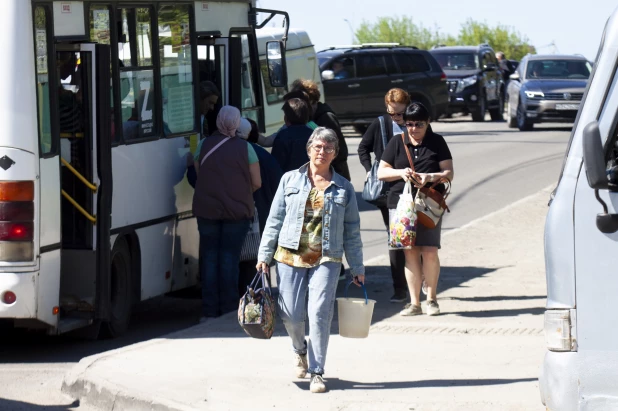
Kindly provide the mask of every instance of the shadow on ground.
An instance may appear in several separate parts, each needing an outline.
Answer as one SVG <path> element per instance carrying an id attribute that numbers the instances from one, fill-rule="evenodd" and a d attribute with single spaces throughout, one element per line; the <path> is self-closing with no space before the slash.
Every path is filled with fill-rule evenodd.
<path id="1" fill-rule="evenodd" d="M 420 388 L 434 388 L 457 387 L 484 386 L 491 386 L 530 382 L 537 381 L 537 378 L 499 379 L 475 379 L 429 380 L 368 383 L 344 380 L 336 378 L 326 378 L 329 391 L 364 390 L 384 390 L 397 389 Z M 309 378 L 305 381 L 295 381 L 294 384 L 300 389 L 309 391 Z"/>
<path id="2" fill-rule="evenodd" d="M 81 404 L 77 400 L 72 403 L 64 405 L 48 405 L 44 406 L 18 401 L 0 398 L 0 410 L 13 411 L 67 411 L 72 410 L 77 408 Z"/>

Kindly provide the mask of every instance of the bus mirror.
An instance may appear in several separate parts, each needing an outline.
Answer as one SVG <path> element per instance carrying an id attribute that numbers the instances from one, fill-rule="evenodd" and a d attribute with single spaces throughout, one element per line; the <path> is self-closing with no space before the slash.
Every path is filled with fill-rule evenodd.
<path id="1" fill-rule="evenodd" d="M 287 87 L 287 71 L 285 61 L 285 49 L 281 41 L 270 41 L 266 43 L 266 51 L 267 49 L 266 57 L 269 74 L 269 80 L 272 87 Z"/>
<path id="2" fill-rule="evenodd" d="M 583 159 L 589 186 L 594 189 L 608 189 L 608 181 L 606 171 L 606 164 L 601 136 L 598 124 L 595 120 L 584 127 L 583 134 Z"/>

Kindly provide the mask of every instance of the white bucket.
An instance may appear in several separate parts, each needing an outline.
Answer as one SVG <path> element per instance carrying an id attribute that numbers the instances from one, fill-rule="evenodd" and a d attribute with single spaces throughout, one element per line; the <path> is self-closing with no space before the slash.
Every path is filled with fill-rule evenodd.
<path id="1" fill-rule="evenodd" d="M 346 286 L 345 293 L 345 297 L 337 298 L 338 306 L 339 333 L 342 337 L 353 338 L 364 338 L 368 337 L 374 306 L 376 301 L 367 298 L 367 293 L 363 284 L 362 287 L 365 294 L 365 298 L 348 298 L 347 293 L 350 283 Z"/>

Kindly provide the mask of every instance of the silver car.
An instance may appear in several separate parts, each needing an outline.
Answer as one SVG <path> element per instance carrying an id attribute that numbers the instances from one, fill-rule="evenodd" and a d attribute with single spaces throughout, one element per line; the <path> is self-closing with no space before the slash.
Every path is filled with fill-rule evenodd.
<path id="1" fill-rule="evenodd" d="M 514 74 L 511 75 L 507 88 L 507 118 L 508 126 L 512 128 L 516 127 L 523 131 L 532 129 L 534 123 L 549 122 L 574 122 L 592 69 L 590 62 L 582 56 L 572 55 L 528 55 L 522 60 Z"/>

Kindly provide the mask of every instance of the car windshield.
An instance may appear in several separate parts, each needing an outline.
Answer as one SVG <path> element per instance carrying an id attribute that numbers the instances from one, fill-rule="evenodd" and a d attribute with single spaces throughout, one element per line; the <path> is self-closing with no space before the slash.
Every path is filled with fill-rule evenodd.
<path id="1" fill-rule="evenodd" d="M 551 59 L 545 60 L 537 60 L 529 61 L 527 65 L 526 77 L 530 79 L 588 79 L 591 72 L 591 66 L 587 61 L 583 60 Z"/>
<path id="2" fill-rule="evenodd" d="M 468 70 L 475 69 L 479 68 L 479 63 L 478 56 L 474 53 L 466 52 L 468 53 L 435 53 L 433 54 L 436 59 L 443 70 Z"/>

